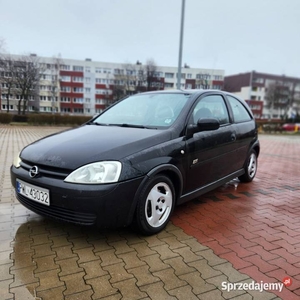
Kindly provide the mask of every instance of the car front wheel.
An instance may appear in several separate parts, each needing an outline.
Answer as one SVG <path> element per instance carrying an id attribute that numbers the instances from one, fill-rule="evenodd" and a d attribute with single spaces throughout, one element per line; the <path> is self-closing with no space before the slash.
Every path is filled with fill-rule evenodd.
<path id="1" fill-rule="evenodd" d="M 239 177 L 239 178 L 241 182 L 251 182 L 254 178 L 256 174 L 258 164 L 257 159 L 257 154 L 255 150 L 251 150 L 251 151 L 247 159 L 246 163 L 244 167 L 245 172 L 246 173 Z"/>
<path id="2" fill-rule="evenodd" d="M 137 205 L 136 212 L 136 224 L 140 232 L 148 235 L 157 233 L 161 231 L 167 224 L 169 220 L 174 207 L 175 192 L 173 184 L 171 180 L 167 176 L 163 175 L 159 175 L 152 178 L 146 183 L 141 192 L 139 198 Z"/>

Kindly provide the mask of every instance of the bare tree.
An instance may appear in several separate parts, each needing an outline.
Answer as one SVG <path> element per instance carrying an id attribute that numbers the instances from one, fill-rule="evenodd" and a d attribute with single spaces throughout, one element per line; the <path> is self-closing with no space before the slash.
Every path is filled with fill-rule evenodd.
<path id="1" fill-rule="evenodd" d="M 162 89 L 164 89 L 163 82 L 162 82 L 160 77 L 159 72 L 157 65 L 153 59 L 151 58 L 146 61 L 146 64 L 139 69 L 139 82 L 143 88 L 143 86 L 145 86 L 147 91 Z"/>
<path id="2" fill-rule="evenodd" d="M 29 56 L 24 56 L 14 61 L 15 75 L 16 84 L 19 96 L 18 105 L 18 114 L 21 114 L 21 104 L 23 100 L 22 114 L 25 114 L 26 109 L 28 104 L 29 98 L 34 98 L 38 96 L 39 90 L 39 85 L 40 79 L 45 70 L 40 67 L 39 63 L 39 59 L 34 54 Z"/>
<path id="3" fill-rule="evenodd" d="M 295 92 L 293 88 L 289 82 L 285 80 L 284 76 L 281 80 L 274 81 L 268 84 L 265 98 L 266 100 L 267 107 L 270 111 L 270 117 L 272 120 L 274 113 L 275 110 L 280 110 L 284 111 L 283 115 L 286 115 L 289 109 L 292 105 L 294 101 L 294 96 Z"/>
<path id="4" fill-rule="evenodd" d="M 13 92 L 16 88 L 15 71 L 13 60 L 10 56 L 6 56 L 2 55 L 0 57 L 0 82 L 2 87 L 2 91 L 6 91 L 2 95 L 6 97 L 6 104 L 7 112 L 9 112 L 10 103 L 9 101 L 11 96 Z"/>
<path id="5" fill-rule="evenodd" d="M 33 55 L 27 56 L 16 57 L 8 55 L 1 55 L 0 60 L 0 68 L 1 74 L 0 78 L 1 84 L 5 89 L 5 93 L 7 100 L 7 111 L 9 111 L 10 103 L 9 101 L 11 96 L 17 99 L 18 114 L 21 114 L 21 105 L 23 101 L 23 106 L 22 113 L 25 114 L 25 113 L 29 99 L 35 99 L 38 94 L 40 76 L 41 76 L 43 72 L 42 68 L 40 68 L 37 57 Z"/>
<path id="6" fill-rule="evenodd" d="M 121 69 L 114 69 L 114 78 L 113 97 L 115 101 L 120 99 L 127 95 L 135 94 L 136 93 L 154 90 L 163 89 L 163 84 L 161 80 L 157 66 L 153 59 L 148 59 L 145 65 L 138 61 L 134 64 L 128 63 L 123 65 Z"/>
<path id="7" fill-rule="evenodd" d="M 51 71 L 51 107 L 52 113 L 54 113 L 56 109 L 55 101 L 56 103 L 58 99 L 60 94 L 60 82 L 59 77 L 61 65 L 63 64 L 63 60 L 61 58 L 60 53 L 58 56 L 53 58 L 53 65 Z M 43 73 L 43 70 L 40 69 L 40 73 Z"/>

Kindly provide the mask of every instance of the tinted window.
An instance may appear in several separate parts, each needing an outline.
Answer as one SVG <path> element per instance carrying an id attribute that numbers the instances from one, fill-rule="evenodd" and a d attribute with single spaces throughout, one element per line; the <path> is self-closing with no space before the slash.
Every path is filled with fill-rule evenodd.
<path id="1" fill-rule="evenodd" d="M 252 119 L 246 108 L 244 107 L 242 103 L 235 98 L 230 96 L 227 96 L 228 99 L 233 112 L 234 119 L 235 123 L 248 121 Z"/>
<path id="2" fill-rule="evenodd" d="M 227 110 L 223 97 L 220 95 L 210 95 L 200 99 L 200 100 L 196 105 L 193 111 L 193 123 L 196 124 L 199 119 L 204 118 L 215 118 L 219 120 L 220 124 L 224 124 L 229 123 L 228 111 Z"/>

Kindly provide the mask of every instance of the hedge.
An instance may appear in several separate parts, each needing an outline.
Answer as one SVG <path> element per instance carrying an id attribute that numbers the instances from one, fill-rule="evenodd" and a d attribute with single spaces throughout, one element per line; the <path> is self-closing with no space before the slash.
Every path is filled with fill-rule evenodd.
<path id="1" fill-rule="evenodd" d="M 33 125 L 80 125 L 86 122 L 91 119 L 91 117 L 83 116 L 72 116 L 68 115 L 44 114 L 32 114 L 28 115 L 28 124 Z"/>
<path id="2" fill-rule="evenodd" d="M 47 114 L 36 114 L 20 115 L 4 113 L 0 113 L 0 123 L 7 124 L 12 123 L 10 122 L 23 123 L 27 123 L 30 125 L 64 125 L 71 126 L 80 125 L 90 120 L 92 118 L 89 116 L 73 116 L 69 115 Z"/>
<path id="3" fill-rule="evenodd" d="M 4 124 L 8 124 L 12 122 L 13 116 L 12 114 L 6 113 L 0 113 L 0 123 Z"/>

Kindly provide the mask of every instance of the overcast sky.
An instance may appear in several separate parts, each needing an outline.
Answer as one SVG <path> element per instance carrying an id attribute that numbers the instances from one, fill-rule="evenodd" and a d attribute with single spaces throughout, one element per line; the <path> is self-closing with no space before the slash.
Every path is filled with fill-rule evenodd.
<path id="1" fill-rule="evenodd" d="M 157 65 L 177 67 L 178 63 L 181 10 L 182 0 L 0 0 L 0 38 L 5 39 L 5 50 L 12 54 L 22 54 L 35 53 L 40 56 L 52 57 L 60 54 L 62 58 L 83 60 L 88 57 L 95 61 L 123 63 L 134 63 L 138 60 L 144 63 L 151 57 Z M 224 69 L 226 75 L 241 73 L 253 70 L 266 73 L 300 77 L 300 0 L 186 0 L 183 45 L 182 63 L 197 68 L 205 68 Z"/>

